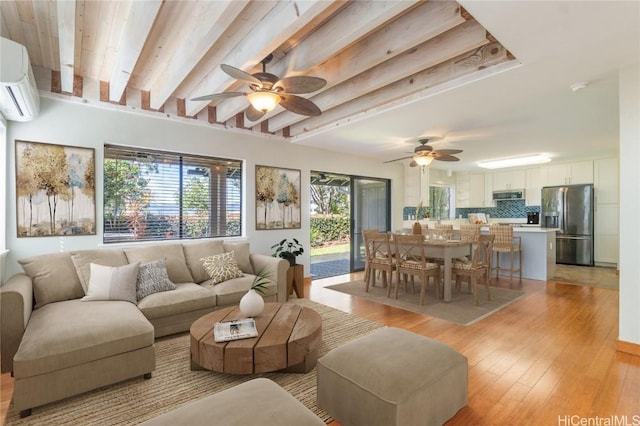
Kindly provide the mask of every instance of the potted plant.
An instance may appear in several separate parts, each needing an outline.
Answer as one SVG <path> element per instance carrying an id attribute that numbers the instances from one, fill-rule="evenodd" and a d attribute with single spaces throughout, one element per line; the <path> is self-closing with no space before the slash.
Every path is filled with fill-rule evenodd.
<path id="1" fill-rule="evenodd" d="M 291 266 L 296 265 L 296 257 L 304 253 L 303 247 L 297 239 L 293 238 L 292 241 L 285 239 L 282 240 L 278 243 L 273 245 L 270 249 L 274 250 L 273 257 L 279 257 L 288 260 Z"/>

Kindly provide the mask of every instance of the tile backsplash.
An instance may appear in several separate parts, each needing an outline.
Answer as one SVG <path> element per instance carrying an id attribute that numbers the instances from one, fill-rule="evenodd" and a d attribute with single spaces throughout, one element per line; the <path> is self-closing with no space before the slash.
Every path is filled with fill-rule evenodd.
<path id="1" fill-rule="evenodd" d="M 483 213 L 487 214 L 492 218 L 526 218 L 528 212 L 540 212 L 541 208 L 540 206 L 526 206 L 524 200 L 505 200 L 496 202 L 497 206 L 493 207 L 457 208 L 455 216 L 457 219 L 458 217 L 467 218 L 469 213 Z M 416 207 L 404 207 L 403 212 L 403 220 L 413 220 L 415 217 Z"/>

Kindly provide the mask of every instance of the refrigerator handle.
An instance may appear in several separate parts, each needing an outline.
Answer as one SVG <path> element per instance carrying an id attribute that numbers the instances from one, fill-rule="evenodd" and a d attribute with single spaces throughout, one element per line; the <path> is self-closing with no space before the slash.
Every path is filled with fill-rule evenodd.
<path id="1" fill-rule="evenodd" d="M 560 218 L 560 222 L 559 227 L 562 233 L 566 232 L 566 219 L 567 221 L 566 212 L 566 202 L 567 192 L 565 191 L 565 187 L 560 189 L 561 193 L 561 198 L 560 196 L 561 201 L 560 214 L 561 212 Z"/>

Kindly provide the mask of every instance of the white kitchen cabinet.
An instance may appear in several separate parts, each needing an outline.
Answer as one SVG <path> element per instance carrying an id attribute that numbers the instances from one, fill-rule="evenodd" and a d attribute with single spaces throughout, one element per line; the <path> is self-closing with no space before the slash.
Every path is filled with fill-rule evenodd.
<path id="1" fill-rule="evenodd" d="M 611 265 L 616 266 L 619 261 L 619 208 L 618 204 L 596 204 L 594 217 L 595 221 L 594 226 L 594 260 L 597 265 L 609 266 Z"/>
<path id="2" fill-rule="evenodd" d="M 541 206 L 541 189 L 546 183 L 546 169 L 542 167 L 537 167 L 533 168 L 525 169 L 525 204 L 528 206 Z"/>
<path id="3" fill-rule="evenodd" d="M 597 265 L 612 265 L 617 266 L 618 262 L 619 248 L 619 187 L 618 158 L 594 159 L 595 216 L 594 214 L 594 226 L 595 230 L 594 241 L 594 259 Z"/>
<path id="4" fill-rule="evenodd" d="M 508 190 L 516 190 L 525 188 L 525 175 L 524 171 L 520 169 L 521 170 L 514 170 L 495 172 L 492 173 L 493 181 L 493 191 Z"/>
<path id="5" fill-rule="evenodd" d="M 469 200 L 470 202 L 470 186 L 469 173 L 465 172 L 457 172 L 456 175 L 456 183 L 455 187 L 456 191 L 456 208 L 465 208 L 470 207 Z M 484 187 L 483 192 L 484 194 Z"/>
<path id="6" fill-rule="evenodd" d="M 593 183 L 593 160 L 585 160 L 587 161 L 582 161 L 549 165 L 545 167 L 547 174 L 547 186 Z"/>
<path id="7" fill-rule="evenodd" d="M 486 196 L 486 188 L 485 181 L 486 175 L 483 173 L 469 173 L 469 207 L 483 207 L 487 205 Z"/>
<path id="8" fill-rule="evenodd" d="M 594 185 L 596 192 L 596 203 L 599 204 L 618 203 L 619 199 L 619 183 L 618 158 L 608 158 L 606 159 L 602 159 L 594 160 Z"/>

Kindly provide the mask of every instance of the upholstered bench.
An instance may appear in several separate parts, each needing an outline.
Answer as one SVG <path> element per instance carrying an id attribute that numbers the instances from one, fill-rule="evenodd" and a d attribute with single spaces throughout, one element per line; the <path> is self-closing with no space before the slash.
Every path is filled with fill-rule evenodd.
<path id="1" fill-rule="evenodd" d="M 324 422 L 295 398 L 273 381 L 263 378 L 257 378 L 183 406 L 140 424 L 147 426 L 169 425 L 171 426 L 184 425 L 213 424 L 229 426 L 270 425 L 293 425 L 326 426 Z"/>
<path id="2" fill-rule="evenodd" d="M 317 362 L 317 405 L 344 426 L 355 425 L 440 425 L 455 415 L 458 410 L 467 404 L 467 359 L 454 349 L 440 342 L 398 328 L 386 327 L 333 349 Z"/>

